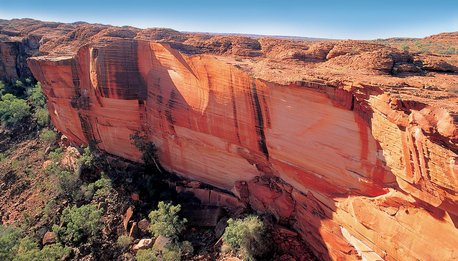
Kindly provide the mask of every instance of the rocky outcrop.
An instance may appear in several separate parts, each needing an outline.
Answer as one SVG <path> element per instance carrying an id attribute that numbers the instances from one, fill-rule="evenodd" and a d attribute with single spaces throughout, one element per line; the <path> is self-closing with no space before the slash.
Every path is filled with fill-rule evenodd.
<path id="1" fill-rule="evenodd" d="M 199 194 L 202 199 L 227 205 L 246 204 L 260 212 L 271 213 L 281 223 L 294 227 L 322 259 L 351 259 L 359 255 L 369 259 L 437 259 L 448 260 L 456 258 L 458 201 L 457 152 L 456 142 L 458 137 L 455 115 L 448 110 L 419 102 L 398 99 L 381 87 L 321 81 L 296 81 L 289 84 L 281 84 L 253 78 L 250 74 L 227 62 L 226 58 L 208 55 L 185 56 L 167 44 L 138 40 L 118 40 L 113 42 L 84 45 L 74 56 L 37 57 L 30 60 L 29 65 L 35 77 L 40 81 L 47 96 L 53 124 L 76 144 L 95 141 L 101 150 L 139 162 L 141 153 L 131 144 L 130 135 L 140 133 L 159 148 L 160 163 L 168 170 L 188 178 L 195 179 L 233 193 L 235 198 L 203 189 Z"/>
<path id="2" fill-rule="evenodd" d="M 26 60 L 29 56 L 27 48 L 34 50 L 38 50 L 38 44 L 36 43 L 36 39 L 30 38 L 32 39 L 25 39 L 20 42 L 4 42 L 0 41 L 0 75 L 2 80 L 11 81 L 20 78 L 25 78 L 32 77 L 32 75 L 26 64 Z"/>
<path id="3" fill-rule="evenodd" d="M 140 29 L 129 27 L 113 27 L 104 25 L 47 23 L 27 20 L 0 21 L 0 78 L 10 80 L 28 75 L 28 67 L 42 84 L 53 124 L 73 143 L 84 144 L 95 141 L 100 149 L 131 160 L 140 161 L 141 154 L 132 143 L 130 135 L 139 133 L 158 146 L 160 163 L 168 170 L 189 179 L 194 179 L 218 188 L 210 189 L 197 185 L 176 188 L 182 192 L 191 192 L 205 204 L 235 209 L 250 206 L 257 211 L 271 214 L 281 224 L 295 229 L 321 259 L 412 260 L 457 260 L 458 229 L 458 155 L 458 98 L 454 90 L 458 84 L 458 79 L 448 67 L 433 56 L 417 56 L 374 43 L 355 41 L 335 41 L 309 42 L 183 33 L 168 29 Z M 25 66 L 24 62 L 27 57 L 36 55 Z"/>

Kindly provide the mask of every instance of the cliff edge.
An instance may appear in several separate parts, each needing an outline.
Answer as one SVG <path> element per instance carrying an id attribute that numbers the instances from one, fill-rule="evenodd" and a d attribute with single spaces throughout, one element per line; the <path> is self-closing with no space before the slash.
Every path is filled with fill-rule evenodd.
<path id="1" fill-rule="evenodd" d="M 182 33 L 168 29 L 143 29 L 79 23 L 73 24 L 45 23 L 32 20 L 14 20 L 0 22 L 0 76 L 6 79 L 21 77 L 29 71 L 43 84 L 53 125 L 76 144 L 85 144 L 95 141 L 100 150 L 135 161 L 141 161 L 141 154 L 132 143 L 129 135 L 140 134 L 158 146 L 160 163 L 169 171 L 221 188 L 257 211 L 272 214 L 281 223 L 293 227 L 323 260 L 335 260 L 363 258 L 369 260 L 450 260 L 458 258 L 456 247 L 458 243 L 458 84 L 456 54 L 444 55 L 403 51 L 389 45 L 371 41 L 300 41 Z M 427 41 L 450 39 L 448 43 L 458 45 L 453 33 L 420 40 Z M 220 202 L 225 199 L 212 197 L 210 192 L 206 200 Z M 26 67 L 21 57 L 30 57 Z"/>

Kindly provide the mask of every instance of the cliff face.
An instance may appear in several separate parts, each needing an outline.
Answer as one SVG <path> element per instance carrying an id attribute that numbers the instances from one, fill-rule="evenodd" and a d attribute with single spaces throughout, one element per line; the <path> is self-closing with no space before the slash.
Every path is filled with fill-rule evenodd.
<path id="1" fill-rule="evenodd" d="M 188 57 L 166 44 L 140 40 L 118 40 L 108 43 L 83 45 L 74 56 L 37 57 L 29 60 L 29 67 L 43 86 L 53 123 L 60 131 L 76 143 L 98 142 L 99 148 L 113 154 L 136 161 L 140 161 L 140 152 L 133 146 L 129 136 L 139 132 L 158 146 L 161 164 L 169 170 L 185 177 L 202 181 L 234 193 L 240 202 L 251 205 L 256 211 L 272 213 L 278 220 L 295 228 L 322 259 L 351 259 L 361 256 L 368 259 L 404 260 L 457 259 L 458 226 L 458 178 L 456 118 L 450 110 L 416 101 L 398 99 L 381 87 L 326 81 L 293 81 L 287 84 L 255 78 L 234 61 L 224 57 L 203 54 Z"/>
<path id="2" fill-rule="evenodd" d="M 169 170 L 187 178 L 199 180 L 225 190 L 227 194 L 202 188 L 187 188 L 205 203 L 233 206 L 248 205 L 257 211 L 274 215 L 280 222 L 296 229 L 322 260 L 355 259 L 362 256 L 368 260 L 457 260 L 458 230 L 458 98 L 457 55 L 445 56 L 407 53 L 380 44 L 355 41 L 335 41 L 313 42 L 179 33 L 169 29 L 141 29 L 100 25 L 47 23 L 27 20 L 0 21 L 0 78 L 10 80 L 29 75 L 28 70 L 42 83 L 53 124 L 74 143 L 81 144 L 96 141 L 99 148 L 113 154 L 139 162 L 142 154 L 133 146 L 129 136 L 138 132 L 157 145 L 161 164 Z M 425 38 L 429 42 L 438 41 L 456 45 L 455 34 Z"/>

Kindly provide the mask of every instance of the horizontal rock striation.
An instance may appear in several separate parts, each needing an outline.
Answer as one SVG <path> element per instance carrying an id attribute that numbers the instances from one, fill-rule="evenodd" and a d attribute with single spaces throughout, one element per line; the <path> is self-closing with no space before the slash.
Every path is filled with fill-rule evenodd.
<path id="1" fill-rule="evenodd" d="M 116 27 L 83 23 L 65 24 L 24 19 L 0 20 L 0 79 L 8 81 L 33 76 L 42 83 L 53 124 L 73 142 L 81 145 L 94 141 L 101 150 L 139 162 L 141 154 L 132 144 L 130 134 L 139 133 L 158 146 L 160 161 L 165 168 L 186 178 L 213 185 L 216 189 L 189 187 L 180 190 L 193 193 L 204 203 L 230 208 L 250 206 L 257 211 L 271 214 L 283 225 L 294 228 L 310 245 L 320 259 L 347 260 L 362 258 L 368 260 L 457 260 L 458 230 L 458 127 L 458 55 L 447 55 L 404 52 L 376 42 L 348 41 L 295 41 L 280 39 L 185 33 L 159 28 L 141 30 L 133 27 Z M 456 33 L 448 33 L 415 40 L 429 44 L 439 43 L 457 47 Z"/>
<path id="2" fill-rule="evenodd" d="M 29 66 L 34 75 L 42 84 L 54 126 L 76 143 L 83 144 L 95 141 L 101 150 L 138 162 L 142 154 L 131 144 L 130 135 L 139 133 L 158 146 L 160 163 L 170 171 L 191 179 L 198 180 L 232 193 L 233 197 L 203 191 L 199 192 L 203 200 L 224 205 L 247 204 L 259 212 L 272 213 L 281 223 L 294 227 L 322 260 L 355 259 L 361 257 L 371 260 L 450 260 L 458 258 L 458 203 L 457 116 L 449 109 L 413 100 L 403 100 L 379 86 L 340 81 L 300 80 L 283 83 L 257 78 L 225 57 L 203 54 L 188 56 L 167 44 L 143 40 L 120 39 L 109 42 L 82 45 L 75 54 L 66 56 L 43 56 L 30 59 Z"/>

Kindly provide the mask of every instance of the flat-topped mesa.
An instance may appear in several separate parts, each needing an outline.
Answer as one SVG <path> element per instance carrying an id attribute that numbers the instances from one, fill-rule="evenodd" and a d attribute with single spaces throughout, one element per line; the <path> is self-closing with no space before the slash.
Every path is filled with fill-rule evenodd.
<path id="1" fill-rule="evenodd" d="M 170 171 L 191 179 L 195 179 L 234 193 L 241 201 L 249 204 L 257 211 L 273 214 L 280 221 L 294 227 L 322 259 L 352 259 L 361 256 L 369 260 L 432 259 L 449 260 L 458 258 L 456 247 L 458 243 L 458 201 L 457 118 L 449 110 L 420 102 L 398 99 L 382 87 L 321 81 L 296 81 L 289 84 L 281 84 L 254 78 L 229 58 L 204 54 L 187 57 L 167 44 L 138 40 L 117 40 L 109 43 L 83 45 L 73 57 L 37 57 L 29 59 L 29 66 L 48 98 L 48 106 L 54 126 L 75 143 L 82 144 L 95 140 L 99 148 L 109 153 L 140 162 L 140 153 L 132 144 L 130 134 L 141 133 L 157 146 L 161 164 Z"/>

